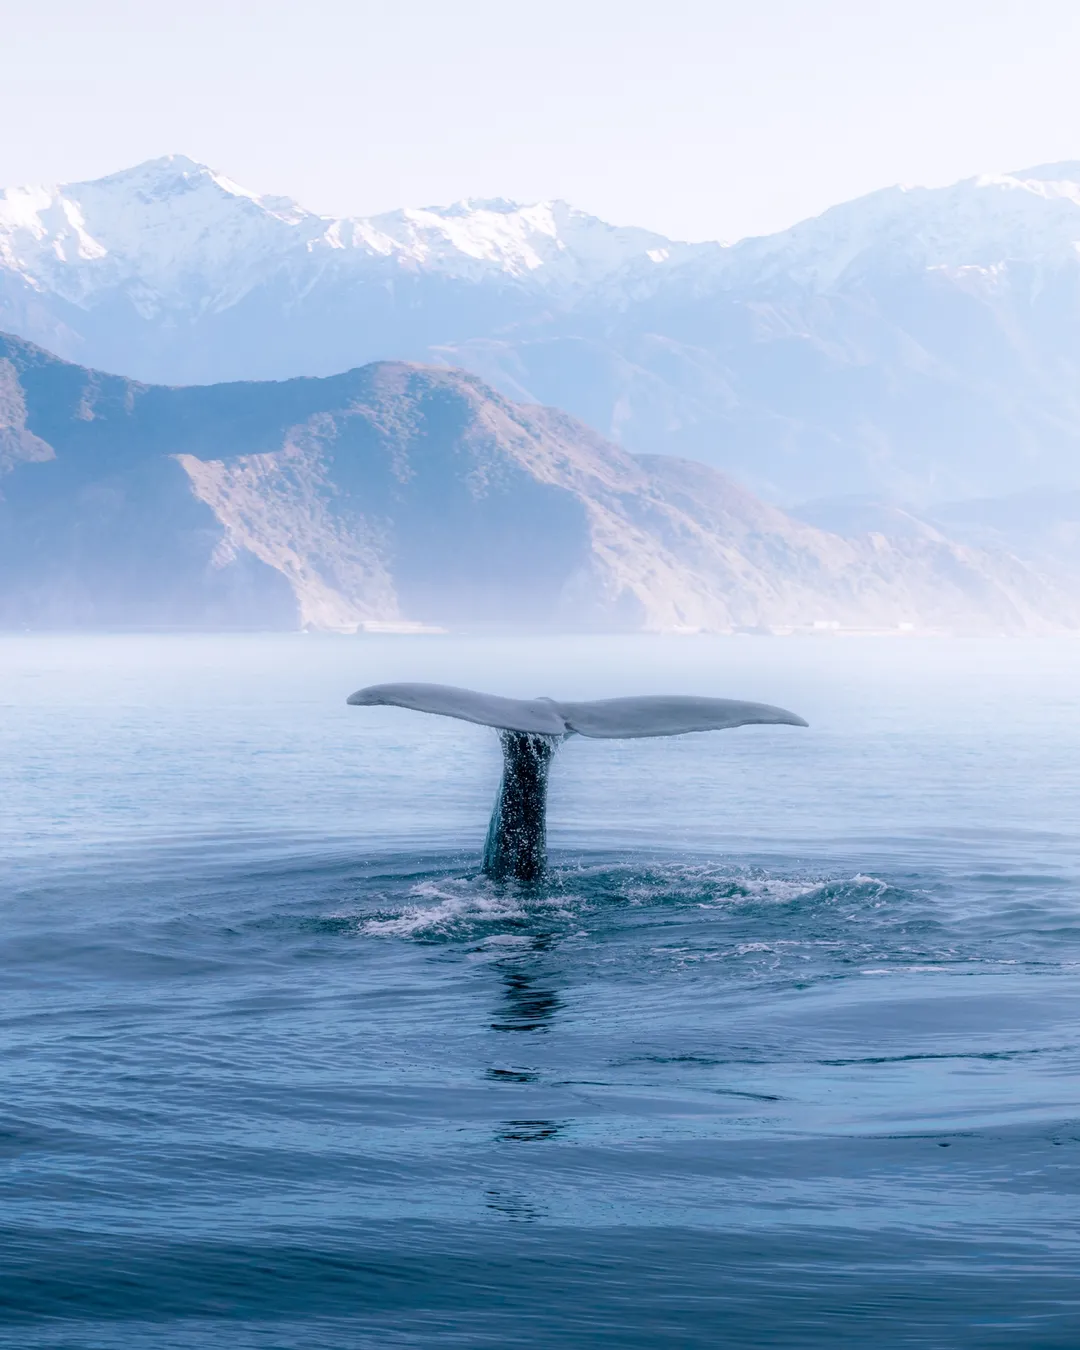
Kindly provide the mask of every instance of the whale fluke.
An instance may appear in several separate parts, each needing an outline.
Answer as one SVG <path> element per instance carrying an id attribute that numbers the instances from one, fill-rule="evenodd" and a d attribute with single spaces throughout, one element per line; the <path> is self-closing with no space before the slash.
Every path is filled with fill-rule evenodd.
<path id="1" fill-rule="evenodd" d="M 642 696 L 580 702 L 557 702 L 548 698 L 517 700 L 438 684 L 402 683 L 370 686 L 351 695 L 346 702 L 354 706 L 388 705 L 457 718 L 498 729 L 504 756 L 503 775 L 484 850 L 483 872 L 498 880 L 510 878 L 528 882 L 539 879 L 545 867 L 547 778 L 551 762 L 560 742 L 570 736 L 625 739 L 664 736 L 758 724 L 808 725 L 804 719 L 786 710 L 766 704 L 692 696 Z"/>
<path id="2" fill-rule="evenodd" d="M 388 705 L 452 717 L 505 730 L 566 736 L 574 733 L 591 738 L 636 738 L 682 734 L 698 731 L 726 729 L 749 724 L 786 724 L 804 726 L 808 724 L 794 713 L 769 705 L 725 699 L 677 695 L 629 697 L 581 702 L 558 702 L 546 697 L 529 700 L 517 700 L 444 685 L 412 683 L 374 685 L 360 690 L 348 697 L 350 706 Z"/>

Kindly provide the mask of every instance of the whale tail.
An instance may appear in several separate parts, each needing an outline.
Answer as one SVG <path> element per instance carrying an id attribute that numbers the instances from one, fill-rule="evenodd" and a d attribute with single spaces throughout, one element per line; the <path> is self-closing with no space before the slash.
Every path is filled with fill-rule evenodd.
<path id="1" fill-rule="evenodd" d="M 504 756 L 503 776 L 485 842 L 483 872 L 497 880 L 538 881 L 546 865 L 546 811 L 548 772 L 559 742 L 572 735 L 603 739 L 655 737 L 757 724 L 809 725 L 800 716 L 771 705 L 693 696 L 645 696 L 570 703 L 547 699 L 515 700 L 448 686 L 428 684 L 389 684 L 366 687 L 351 695 L 346 702 L 354 706 L 390 705 L 458 718 L 498 729 Z"/>

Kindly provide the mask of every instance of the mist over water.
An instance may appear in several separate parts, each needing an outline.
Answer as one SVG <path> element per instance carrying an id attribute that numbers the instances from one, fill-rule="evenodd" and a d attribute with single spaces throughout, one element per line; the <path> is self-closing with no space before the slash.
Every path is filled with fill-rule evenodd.
<path id="1" fill-rule="evenodd" d="M 1080 1185 L 1080 774 L 1080 643 L 1070 640 L 178 637 L 0 638 L 0 879 L 5 1090 L 0 1102 L 0 1344 L 23 1347 L 658 1346 L 1072 1346 L 1080 1342 L 1075 1206 Z M 346 708 L 352 689 L 395 679 L 438 680 L 510 695 L 574 699 L 654 692 L 707 694 L 775 703 L 805 715 L 811 728 L 758 727 L 658 741 L 567 741 L 551 768 L 551 877 L 536 889 L 492 885 L 477 868 L 502 756 L 493 730 L 388 708 Z"/>

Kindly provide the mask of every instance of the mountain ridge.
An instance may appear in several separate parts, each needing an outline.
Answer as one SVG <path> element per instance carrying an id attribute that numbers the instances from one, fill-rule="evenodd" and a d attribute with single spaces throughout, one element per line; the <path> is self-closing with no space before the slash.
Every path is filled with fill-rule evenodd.
<path id="1" fill-rule="evenodd" d="M 938 534 L 897 544 L 880 535 L 850 539 L 792 518 L 706 466 L 672 457 L 635 458 L 560 410 L 516 405 L 471 373 L 405 363 L 378 363 L 328 378 L 181 388 L 147 385 L 72 365 L 18 338 L 0 337 L 0 599 L 0 627 L 157 626 L 311 628 L 350 632 L 368 625 L 514 624 L 545 627 L 700 631 L 899 626 L 1029 631 L 1080 624 L 1080 610 L 1071 589 L 1009 554 L 996 555 Z"/>
<path id="2" fill-rule="evenodd" d="M 91 181 L 54 186 L 9 189 L 0 194 L 0 260 L 33 282 L 50 284 L 75 304 L 88 299 L 97 287 L 135 278 L 159 290 L 158 300 L 184 301 L 182 264 L 190 254 L 220 283 L 235 269 L 241 249 L 258 252 L 265 263 L 307 253 L 324 267 L 329 261 L 378 266 L 379 262 L 426 266 L 455 279 L 470 279 L 487 269 L 519 282 L 540 271 L 554 291 L 592 282 L 636 255 L 678 246 L 658 234 L 633 227 L 613 227 L 559 200 L 524 205 L 497 199 L 455 203 L 444 207 L 403 208 L 367 217 L 328 217 L 307 210 L 290 198 L 255 194 L 206 166 L 181 155 L 170 155 Z M 238 278 L 231 276 L 233 287 L 215 300 L 227 303 L 235 297 Z M 72 269 L 86 263 L 81 279 Z"/>

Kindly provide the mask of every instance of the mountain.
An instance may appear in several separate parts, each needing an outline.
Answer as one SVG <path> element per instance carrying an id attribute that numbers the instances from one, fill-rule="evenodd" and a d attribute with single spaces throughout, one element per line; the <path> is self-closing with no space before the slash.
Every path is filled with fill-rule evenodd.
<path id="1" fill-rule="evenodd" d="M 204 166 L 175 154 L 87 184 L 9 190 L 0 195 L 0 325 L 64 355 L 148 380 L 184 383 L 331 373 L 374 359 L 423 354 L 434 343 L 471 339 L 575 301 L 632 260 L 667 254 L 670 242 L 645 230 L 615 228 L 557 201 L 524 208 L 504 201 L 468 202 L 449 207 L 398 211 L 367 219 L 329 219 L 312 214 L 286 198 L 257 197 Z"/>
<path id="2" fill-rule="evenodd" d="M 7 191 L 0 199 L 0 325 L 72 359 L 146 380 L 180 382 L 330 374 L 366 362 L 395 358 L 467 368 L 515 400 L 561 406 L 633 453 L 680 455 L 706 461 L 781 505 L 860 493 L 927 505 L 1053 488 L 1080 489 L 1080 164 L 1061 164 L 966 180 L 945 189 L 891 188 L 839 206 L 781 233 L 732 245 L 674 243 L 648 231 L 612 227 L 562 203 L 473 202 L 348 221 L 316 216 L 285 199 L 254 196 L 205 167 L 174 155 L 89 184 Z"/>
<path id="3" fill-rule="evenodd" d="M 143 384 L 67 363 L 20 339 L 0 337 L 0 627 L 305 627 L 349 631 L 371 625 L 496 623 L 567 628 L 719 630 L 902 626 L 1024 631 L 1080 624 L 1079 590 L 1009 554 L 957 542 L 938 529 L 893 542 L 878 532 L 844 538 L 767 505 L 708 466 L 666 456 L 634 457 L 556 409 L 516 405 L 464 371 L 382 362 L 331 377 L 179 388 Z"/>

